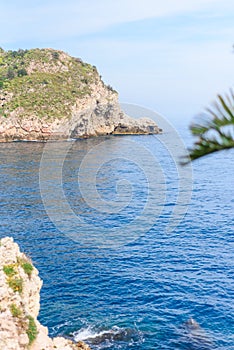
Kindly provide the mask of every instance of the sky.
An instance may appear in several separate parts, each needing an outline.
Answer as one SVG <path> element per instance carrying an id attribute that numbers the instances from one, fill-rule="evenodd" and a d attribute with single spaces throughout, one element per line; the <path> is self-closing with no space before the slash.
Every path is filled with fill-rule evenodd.
<path id="1" fill-rule="evenodd" d="M 120 102 L 136 104 L 158 112 L 172 122 L 190 123 L 192 119 L 214 100 L 218 93 L 225 93 L 233 86 L 234 56 L 234 0 L 228 0 L 108 0 L 43 0 L 25 1 L 10 0 L 6 1 L 0 0 L 0 46 L 5 50 L 11 50 L 49 47 L 62 50 L 73 56 L 82 58 L 83 60 L 96 66 L 104 81 L 112 86 L 118 91 Z"/>

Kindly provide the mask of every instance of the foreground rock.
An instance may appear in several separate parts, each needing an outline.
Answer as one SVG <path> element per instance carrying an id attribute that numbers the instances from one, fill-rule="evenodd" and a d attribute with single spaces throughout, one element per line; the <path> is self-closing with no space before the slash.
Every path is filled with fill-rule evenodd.
<path id="1" fill-rule="evenodd" d="M 0 51 L 0 142 L 19 140 L 38 140 L 78 138 L 115 134 L 157 134 L 161 131 L 154 121 L 146 118 L 136 120 L 123 113 L 119 105 L 117 92 L 110 86 L 106 86 L 103 82 L 95 67 L 77 58 L 72 57 L 63 52 L 50 49 L 32 49 L 34 50 Z"/>
<path id="2" fill-rule="evenodd" d="M 72 341 L 59 337 L 52 339 L 48 337 L 48 329 L 40 324 L 37 319 L 40 306 L 40 291 L 42 283 L 38 275 L 37 269 L 32 265 L 30 260 L 22 253 L 21 253 L 17 244 L 13 242 L 13 239 L 8 237 L 1 240 L 0 251 L 0 308 L 0 350 L 55 350 L 91 350 L 84 342 L 73 343 Z"/>

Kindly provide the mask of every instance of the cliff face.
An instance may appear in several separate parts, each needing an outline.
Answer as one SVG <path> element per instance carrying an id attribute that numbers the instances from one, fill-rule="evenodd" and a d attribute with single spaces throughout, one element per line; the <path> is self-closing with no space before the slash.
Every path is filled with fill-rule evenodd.
<path id="1" fill-rule="evenodd" d="M 52 339 L 48 337 L 48 329 L 40 324 L 37 319 L 40 306 L 40 291 L 42 283 L 38 275 L 37 269 L 33 266 L 31 262 L 24 254 L 20 252 L 18 245 L 14 243 L 12 238 L 7 237 L 0 240 L 0 332 L 0 349 L 5 350 L 58 350 L 91 350 L 88 346 L 82 342 L 74 343 L 69 340 L 59 337 Z"/>
<path id="2" fill-rule="evenodd" d="M 113 134 L 153 134 L 161 131 L 153 120 L 147 119 L 136 120 L 126 115 L 122 112 L 118 103 L 118 93 L 110 87 L 104 84 L 95 67 L 83 62 L 79 58 L 74 58 L 61 51 L 57 51 L 50 49 L 35 49 L 31 50 L 6 51 L 0 50 L 0 141 L 25 140 L 39 140 L 77 138 Z"/>

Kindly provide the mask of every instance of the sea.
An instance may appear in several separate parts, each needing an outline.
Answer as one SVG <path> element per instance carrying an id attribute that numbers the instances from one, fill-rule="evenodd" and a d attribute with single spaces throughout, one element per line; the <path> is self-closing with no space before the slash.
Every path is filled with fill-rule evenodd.
<path id="1" fill-rule="evenodd" d="M 0 144 L 0 188 L 1 212 L 0 237 L 12 236 L 22 250 L 31 258 L 43 281 L 39 321 L 49 329 L 50 337 L 63 336 L 76 341 L 82 340 L 88 343 L 93 350 L 111 349 L 132 350 L 206 350 L 211 349 L 234 350 L 234 252 L 233 219 L 234 199 L 233 192 L 234 154 L 232 150 L 215 153 L 185 166 L 181 164 L 187 146 L 191 146 L 193 140 L 187 126 L 172 126 L 161 135 L 123 136 L 110 136 L 62 142 L 17 142 Z"/>

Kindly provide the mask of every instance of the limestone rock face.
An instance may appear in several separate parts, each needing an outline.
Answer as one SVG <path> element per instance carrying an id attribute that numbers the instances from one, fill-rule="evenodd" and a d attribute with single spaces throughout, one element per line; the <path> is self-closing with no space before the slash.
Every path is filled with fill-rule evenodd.
<path id="1" fill-rule="evenodd" d="M 121 110 L 118 101 L 118 94 L 112 87 L 105 85 L 95 67 L 83 62 L 79 59 L 70 56 L 61 51 L 57 51 L 50 49 L 21 50 L 17 52 L 0 52 L 0 58 L 2 62 L 0 68 L 0 142 L 19 140 L 50 140 L 88 137 L 113 134 L 157 134 L 161 131 L 154 121 L 149 119 L 135 119 L 128 116 Z M 15 67 L 23 66 L 18 72 Z M 23 67 L 24 76 L 21 76 Z"/>
<path id="2" fill-rule="evenodd" d="M 48 329 L 40 324 L 37 319 L 40 306 L 40 291 L 42 282 L 38 275 L 38 270 L 32 264 L 30 260 L 25 254 L 21 253 L 17 244 L 13 242 L 12 238 L 8 237 L 1 239 L 0 252 L 0 349 L 3 350 L 59 350 L 90 350 L 89 346 L 82 342 L 74 343 L 72 341 L 59 337 L 52 339 L 48 337 Z"/>
<path id="3" fill-rule="evenodd" d="M 153 120 L 147 118 L 135 119 L 125 114 L 121 109 L 118 102 L 118 94 L 109 90 L 100 82 L 92 86 L 92 94 L 81 99 L 79 98 L 71 108 L 70 118 L 54 118 L 49 121 L 46 117 L 39 118 L 34 115 L 22 117 L 17 116 L 19 109 L 11 113 L 10 117 L 6 118 L 0 116 L 0 142 L 19 140 L 56 140 L 72 138 L 82 138 L 115 134 L 157 134 L 162 131 Z"/>

